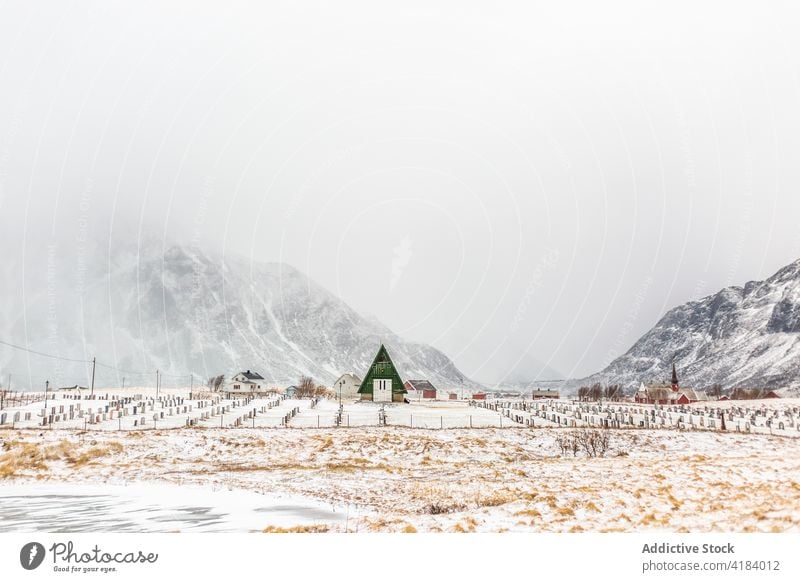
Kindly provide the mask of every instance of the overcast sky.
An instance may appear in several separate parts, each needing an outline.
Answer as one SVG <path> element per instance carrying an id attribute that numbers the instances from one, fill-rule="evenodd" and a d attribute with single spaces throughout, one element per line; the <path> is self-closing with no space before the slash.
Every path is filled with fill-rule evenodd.
<path id="1" fill-rule="evenodd" d="M 135 237 L 140 228 L 266 261 L 285 261 L 302 270 L 362 312 L 375 315 L 400 334 L 442 348 L 469 376 L 485 382 L 538 373 L 574 376 L 595 372 L 624 351 L 671 306 L 767 275 L 800 256 L 800 19 L 792 2 L 589 2 L 585 3 L 401 2 L 392 10 L 383 3 L 251 3 L 60 1 L 0 3 L 0 223 L 10 253 L 35 240 L 72 241 L 85 229 L 99 239 Z"/>

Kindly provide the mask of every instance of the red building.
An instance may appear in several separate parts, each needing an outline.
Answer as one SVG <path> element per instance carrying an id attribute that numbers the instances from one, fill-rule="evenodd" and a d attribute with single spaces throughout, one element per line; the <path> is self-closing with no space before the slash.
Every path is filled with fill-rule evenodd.
<path id="1" fill-rule="evenodd" d="M 409 380 L 405 382 L 404 386 L 407 392 L 407 397 L 410 400 L 425 399 L 435 399 L 437 395 L 437 390 L 428 380 Z"/>
<path id="2" fill-rule="evenodd" d="M 705 391 L 680 387 L 675 366 L 673 362 L 672 378 L 669 384 L 641 385 L 634 398 L 635 402 L 647 404 L 674 405 L 673 404 L 681 405 L 704 401 L 708 401 L 709 398 Z"/>

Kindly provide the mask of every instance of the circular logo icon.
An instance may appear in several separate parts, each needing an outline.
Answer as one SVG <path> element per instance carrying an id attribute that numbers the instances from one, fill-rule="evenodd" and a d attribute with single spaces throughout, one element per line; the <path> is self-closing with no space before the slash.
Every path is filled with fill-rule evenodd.
<path id="1" fill-rule="evenodd" d="M 27 570 L 33 570 L 40 566 L 45 557 L 45 549 L 43 545 L 37 542 L 29 542 L 23 546 L 20 552 L 20 562 L 23 568 Z"/>

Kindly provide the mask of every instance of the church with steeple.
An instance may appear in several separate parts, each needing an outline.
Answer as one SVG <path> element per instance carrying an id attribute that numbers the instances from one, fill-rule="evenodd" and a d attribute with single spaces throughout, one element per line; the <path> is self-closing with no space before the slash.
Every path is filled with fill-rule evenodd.
<path id="1" fill-rule="evenodd" d="M 676 367 L 673 359 L 672 366 L 672 372 L 671 387 L 673 392 L 679 391 L 679 382 Z"/>
<path id="2" fill-rule="evenodd" d="M 645 404 L 678 405 L 690 404 L 695 402 L 708 401 L 709 398 L 705 391 L 691 388 L 684 388 L 680 386 L 676 365 L 673 358 L 672 367 L 672 375 L 669 383 L 658 383 L 646 385 L 642 382 L 634 397 L 635 402 Z"/>

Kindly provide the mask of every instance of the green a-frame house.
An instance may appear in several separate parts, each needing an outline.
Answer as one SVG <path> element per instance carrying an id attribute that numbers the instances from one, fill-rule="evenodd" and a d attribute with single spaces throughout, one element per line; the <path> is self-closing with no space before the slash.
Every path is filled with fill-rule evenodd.
<path id="1" fill-rule="evenodd" d="M 357 393 L 362 400 L 371 400 L 377 402 L 403 402 L 406 391 L 404 384 L 384 345 L 382 343 L 373 362 L 367 371 Z"/>

